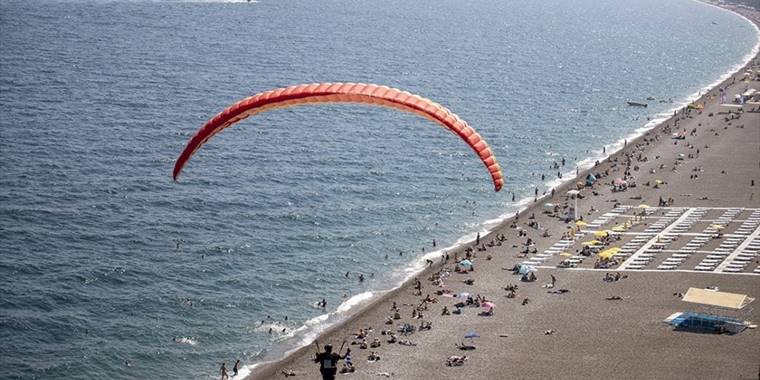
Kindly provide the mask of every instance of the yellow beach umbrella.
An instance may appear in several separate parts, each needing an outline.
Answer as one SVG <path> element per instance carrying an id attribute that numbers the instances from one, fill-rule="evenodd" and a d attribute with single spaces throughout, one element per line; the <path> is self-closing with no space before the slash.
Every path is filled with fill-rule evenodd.
<path id="1" fill-rule="evenodd" d="M 641 204 L 637 207 L 640 208 L 650 208 L 651 206 L 645 204 Z"/>
<path id="2" fill-rule="evenodd" d="M 591 246 L 596 245 L 600 245 L 603 243 L 600 241 L 596 240 L 593 240 L 585 242 L 581 243 L 584 245 Z"/>
<path id="3" fill-rule="evenodd" d="M 593 233 L 595 237 L 600 238 L 606 237 L 609 235 L 608 231 L 596 231 Z"/>
<path id="4" fill-rule="evenodd" d="M 611 247 L 599 253 L 599 257 L 603 259 L 608 260 L 621 251 L 621 248 L 617 247 Z"/>
<path id="5" fill-rule="evenodd" d="M 588 225 L 589 224 L 581 220 L 579 220 L 575 222 L 575 225 L 579 227 L 584 227 Z"/>
<path id="6" fill-rule="evenodd" d="M 714 224 L 710 226 L 713 227 L 711 228 L 718 230 L 726 229 L 725 228 L 725 226 L 721 225 Z"/>
<path id="7" fill-rule="evenodd" d="M 562 252 L 561 254 L 560 252 L 560 256 L 568 257 L 572 257 L 573 255 L 570 253 L 566 252 Z"/>
<path id="8" fill-rule="evenodd" d="M 664 183 L 663 181 L 659 179 L 655 179 L 655 181 L 654 182 L 659 185 L 663 184 Z"/>
<path id="9" fill-rule="evenodd" d="M 616 226 L 612 228 L 612 231 L 617 232 L 622 232 L 626 231 L 626 227 L 622 226 Z"/>

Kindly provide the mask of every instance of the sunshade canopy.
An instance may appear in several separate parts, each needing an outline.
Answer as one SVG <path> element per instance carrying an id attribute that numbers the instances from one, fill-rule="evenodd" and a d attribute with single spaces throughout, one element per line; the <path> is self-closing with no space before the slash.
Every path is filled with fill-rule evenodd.
<path id="1" fill-rule="evenodd" d="M 702 304 L 706 305 L 723 307 L 733 309 L 741 309 L 754 300 L 754 299 L 744 294 L 730 293 L 726 292 L 714 291 L 697 288 L 690 288 L 683 297 L 683 301 Z"/>
<path id="2" fill-rule="evenodd" d="M 621 251 L 621 248 L 617 247 L 611 247 L 599 253 L 599 257 L 608 260 Z"/>

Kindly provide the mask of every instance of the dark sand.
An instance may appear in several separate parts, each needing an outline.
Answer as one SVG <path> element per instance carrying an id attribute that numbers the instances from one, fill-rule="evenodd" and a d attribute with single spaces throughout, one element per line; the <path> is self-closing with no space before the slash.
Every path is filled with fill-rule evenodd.
<path id="1" fill-rule="evenodd" d="M 521 245 L 527 238 L 519 237 L 508 221 L 481 240 L 488 243 L 496 234 L 505 234 L 507 242 L 475 254 L 475 271 L 466 274 L 454 273 L 445 282 L 447 290 L 483 295 L 496 305 L 494 317 L 477 316 L 481 309 L 465 307 L 462 315 L 441 316 L 443 305 L 452 310 L 456 299 L 434 294 L 439 288 L 427 280 L 431 273 L 442 268 L 453 269 L 453 263 L 439 263 L 418 278 L 423 282 L 422 296 L 415 296 L 411 283 L 376 300 L 353 317 L 323 334 L 317 341 L 339 347 L 344 340 L 350 342 L 359 328 L 373 327 L 368 342 L 378 336 L 383 346 L 365 350 L 351 345 L 356 373 L 336 377 L 350 379 L 374 379 L 386 377 L 381 372 L 398 379 L 503 379 L 507 378 L 530 379 L 574 378 L 581 379 L 757 379 L 760 366 L 760 332 L 753 328 L 736 335 L 718 335 L 676 331 L 661 321 L 672 313 L 686 310 L 717 313 L 760 323 L 760 304 L 756 301 L 737 313 L 682 302 L 674 293 L 685 292 L 690 287 L 718 286 L 722 290 L 760 297 L 760 275 L 681 272 L 623 272 L 629 277 L 614 283 L 603 282 L 604 270 L 539 269 L 537 282 L 523 283 L 507 269 L 524 260 L 512 244 Z M 599 165 L 593 172 L 611 171 L 594 189 L 584 188 L 579 207 L 588 221 L 610 211 L 615 203 L 636 206 L 643 202 L 656 207 L 659 197 L 673 197 L 675 207 L 760 207 L 760 113 L 743 113 L 739 119 L 726 121 L 719 113 L 715 88 L 698 102 L 707 102 L 704 111 L 678 115 L 678 128 L 673 128 L 674 120 L 668 120 Z M 542 199 L 520 215 L 519 224 L 535 242 L 540 253 L 558 240 L 569 224 L 541 213 L 544 202 L 564 204 L 570 184 L 557 189 L 554 199 Z M 318 367 L 313 361 L 314 345 L 302 348 L 281 361 L 257 367 L 248 379 L 284 378 L 283 369 L 295 371 L 297 379 L 320 379 Z M 422 312 L 425 320 L 432 322 L 432 330 L 401 337 L 417 344 L 413 347 L 387 343 L 381 330 L 395 330 L 404 321 L 419 326 L 420 319 L 411 319 L 412 309 L 428 294 L 439 299 Z M 614 194 L 608 184 L 623 173 L 625 154 L 630 153 L 639 170 L 631 171 L 639 187 Z M 470 330 L 481 335 L 474 342 L 478 349 L 464 352 L 455 347 Z M 728 86 L 728 99 L 748 86 L 760 90 L 760 82 L 740 82 L 737 75 L 736 83 Z M 400 306 L 402 319 L 389 326 L 383 323 L 394 300 Z M 558 279 L 557 287 L 571 290 L 564 294 L 548 294 L 543 286 L 552 274 Z M 443 364 L 450 355 L 468 355 L 463 367 L 448 367 Z M 543 239 L 539 230 L 526 226 L 530 214 L 553 235 Z M 697 129 L 697 135 L 674 141 L 669 134 L 684 129 Z M 519 285 L 517 298 L 509 299 L 503 287 L 510 283 Z M 672 172 L 678 153 L 693 154 L 700 148 L 698 157 L 685 159 Z M 657 190 L 643 184 L 656 178 L 668 183 Z M 367 363 L 369 351 L 376 351 L 382 359 L 375 363 Z M 759 12 L 740 11 L 760 21 Z M 759 265 L 754 260 L 744 272 L 750 272 Z M 648 162 L 636 162 L 639 153 L 648 158 Z M 558 256 L 545 264 L 555 265 L 561 260 Z M 474 285 L 463 284 L 463 279 L 474 279 Z M 593 256 L 582 267 L 592 267 Z M 526 296 L 531 300 L 526 306 L 520 303 Z M 605 300 L 611 296 L 620 296 L 623 300 Z M 760 69 L 760 58 L 751 62 Z M 551 335 L 543 334 L 548 329 L 557 331 Z M 692 261 L 682 269 L 693 269 Z M 703 172 L 691 171 L 701 165 Z M 696 172 L 699 179 L 689 179 Z M 643 199 L 629 199 L 639 194 Z"/>

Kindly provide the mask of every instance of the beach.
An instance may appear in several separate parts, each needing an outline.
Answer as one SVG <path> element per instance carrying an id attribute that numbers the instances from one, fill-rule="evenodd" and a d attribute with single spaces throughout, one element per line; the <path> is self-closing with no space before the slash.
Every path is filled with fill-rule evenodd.
<path id="1" fill-rule="evenodd" d="M 758 323 L 760 314 L 754 303 L 738 312 L 710 309 L 683 302 L 678 295 L 690 288 L 718 287 L 723 291 L 759 296 L 760 282 L 758 257 L 737 273 L 729 273 L 721 263 L 702 272 L 695 270 L 722 242 L 713 240 L 669 269 L 661 269 L 669 251 L 660 254 L 639 269 L 628 269 L 644 251 L 640 245 L 609 268 L 600 268 L 596 252 L 569 269 L 556 268 L 562 261 L 579 255 L 584 241 L 595 239 L 593 232 L 634 223 L 620 239 L 609 242 L 605 247 L 626 245 L 660 220 L 663 225 L 647 244 L 660 244 L 659 234 L 696 212 L 704 216 L 685 233 L 670 245 L 680 251 L 687 239 L 708 229 L 722 217 L 730 218 L 724 233 L 733 234 L 760 206 L 760 113 L 745 105 L 743 114 L 730 114 L 721 106 L 719 88 L 714 88 L 693 103 L 693 109 L 683 109 L 586 171 L 579 171 L 578 178 L 554 189 L 554 195 L 541 196 L 515 218 L 510 219 L 461 250 L 447 252 L 450 260 L 439 259 L 417 277 L 422 288 L 417 291 L 415 279 L 374 300 L 351 317 L 323 333 L 316 342 L 351 349 L 355 372 L 340 377 L 359 379 L 490 378 L 544 379 L 548 378 L 729 379 L 757 379 L 760 362 L 760 335 L 754 328 L 735 335 L 716 335 L 676 331 L 662 321 L 673 313 L 690 310 L 726 315 Z M 311 343 L 277 362 L 258 365 L 247 379 L 283 378 L 285 372 L 295 374 L 295 378 L 319 379 L 318 365 L 313 362 L 316 346 Z M 583 183 L 589 173 L 600 174 L 592 187 L 581 186 L 577 210 L 588 225 L 602 219 L 599 228 L 583 228 L 546 203 L 561 206 L 574 204 L 566 193 Z M 481 317 L 482 307 L 464 307 L 459 315 L 442 315 L 442 307 L 453 312 L 462 292 L 481 296 L 493 304 L 493 315 Z M 744 68 L 719 85 L 730 99 L 750 88 L 760 89 L 760 81 L 743 81 Z M 431 329 L 397 338 L 410 341 L 410 346 L 388 342 L 383 330 L 396 331 L 404 322 L 419 328 L 422 321 L 431 323 Z M 511 269 L 527 260 L 538 268 L 536 282 L 521 282 Z M 473 271 L 455 272 L 455 258 L 464 259 L 467 248 L 472 248 Z M 379 339 L 380 347 L 361 349 L 355 336 L 362 329 L 368 329 L 367 342 Z M 571 229 L 576 238 L 560 252 L 552 249 Z M 451 367 L 444 364 L 449 357 L 467 355 L 462 366 Z M 613 191 L 614 179 L 626 179 L 627 187 L 626 191 Z M 758 24 L 760 14 L 742 8 L 738 11 Z M 385 324 L 395 302 L 401 318 Z M 624 278 L 610 282 L 602 281 L 606 273 L 621 273 Z M 504 288 L 511 284 L 519 286 L 512 299 Z M 463 352 L 455 346 L 463 342 L 477 347 Z M 748 66 L 760 69 L 760 58 L 754 57 Z M 375 352 L 381 360 L 367 362 L 369 352 Z M 441 286 L 430 280 L 444 273 Z M 464 339 L 471 332 L 478 333 L 476 338 Z M 546 288 L 553 275 L 557 283 Z M 746 239 L 757 235 L 755 226 Z M 549 293 L 560 288 L 568 292 Z M 543 252 L 551 252 L 534 261 Z"/>

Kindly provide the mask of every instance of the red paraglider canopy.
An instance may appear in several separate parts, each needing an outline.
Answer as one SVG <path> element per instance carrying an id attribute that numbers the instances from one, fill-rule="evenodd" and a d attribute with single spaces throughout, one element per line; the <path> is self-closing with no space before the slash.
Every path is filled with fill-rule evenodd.
<path id="1" fill-rule="evenodd" d="M 489 146 L 474 129 L 456 115 L 443 106 L 428 99 L 398 89 L 373 84 L 341 83 L 317 83 L 299 85 L 266 91 L 244 99 L 232 105 L 204 124 L 189 141 L 176 162 L 173 173 L 173 177 L 175 181 L 190 158 L 206 141 L 224 129 L 252 115 L 274 109 L 317 103 L 357 103 L 382 106 L 414 113 L 437 123 L 457 135 L 473 149 L 485 165 L 491 175 L 495 190 L 499 191 L 504 183 L 502 171 Z"/>

